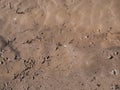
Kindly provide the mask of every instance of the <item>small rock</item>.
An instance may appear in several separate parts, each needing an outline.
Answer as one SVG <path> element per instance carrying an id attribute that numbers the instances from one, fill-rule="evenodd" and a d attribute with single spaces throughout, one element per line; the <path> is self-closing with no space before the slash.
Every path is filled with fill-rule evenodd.
<path id="1" fill-rule="evenodd" d="M 116 84 L 117 85 L 112 85 L 111 89 L 114 90 L 120 90 L 120 86 Z"/>
<path id="2" fill-rule="evenodd" d="M 65 47 L 67 47 L 67 45 L 62 45 Z"/>
<path id="3" fill-rule="evenodd" d="M 113 59 L 113 57 L 114 56 L 110 55 L 106 58 L 111 59 Z"/>
<path id="4" fill-rule="evenodd" d="M 87 36 L 83 37 L 85 38 L 89 38 L 88 34 Z"/>
<path id="5" fill-rule="evenodd" d="M 102 85 L 98 84 L 97 83 L 97 87 L 100 87 Z"/>
<path id="6" fill-rule="evenodd" d="M 0 61 L 0 65 L 3 64 L 3 61 Z"/>
<path id="7" fill-rule="evenodd" d="M 2 64 L 1 60 L 0 62 L 0 66 Z"/>
<path id="8" fill-rule="evenodd" d="M 119 53 L 118 52 L 114 52 L 114 55 L 118 55 Z"/>
<path id="9" fill-rule="evenodd" d="M 118 70 L 115 69 L 111 71 L 111 74 L 114 75 L 118 75 Z"/>
<path id="10" fill-rule="evenodd" d="M 100 34 L 101 30 L 100 29 L 97 30 Z"/>

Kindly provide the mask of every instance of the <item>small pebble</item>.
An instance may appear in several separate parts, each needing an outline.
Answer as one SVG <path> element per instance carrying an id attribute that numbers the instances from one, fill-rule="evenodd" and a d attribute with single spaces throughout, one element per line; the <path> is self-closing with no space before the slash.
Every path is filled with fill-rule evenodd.
<path id="1" fill-rule="evenodd" d="M 118 55 L 119 53 L 118 52 L 114 52 L 114 55 Z"/>
<path id="2" fill-rule="evenodd" d="M 120 90 L 120 86 L 118 85 L 112 85 L 111 89 L 114 90 Z"/>
<path id="3" fill-rule="evenodd" d="M 111 71 L 111 74 L 114 75 L 118 75 L 118 70 L 115 69 Z"/>
<path id="4" fill-rule="evenodd" d="M 2 64 L 1 60 L 0 62 L 0 66 Z"/>
<path id="5" fill-rule="evenodd" d="M 113 57 L 114 56 L 110 55 L 106 58 L 111 59 L 113 59 Z"/>
<path id="6" fill-rule="evenodd" d="M 89 38 L 88 34 L 87 36 L 83 37 L 85 38 Z"/>
<path id="7" fill-rule="evenodd" d="M 65 47 L 67 47 L 67 45 L 62 45 Z"/>
<path id="8" fill-rule="evenodd" d="M 0 61 L 0 65 L 3 64 L 3 61 Z"/>

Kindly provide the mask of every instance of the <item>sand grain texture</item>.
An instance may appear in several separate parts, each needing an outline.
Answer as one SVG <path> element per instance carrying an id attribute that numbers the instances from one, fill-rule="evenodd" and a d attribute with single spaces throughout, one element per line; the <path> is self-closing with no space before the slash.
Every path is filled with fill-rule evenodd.
<path id="1" fill-rule="evenodd" d="M 0 90 L 120 90 L 120 0 L 0 0 Z"/>

